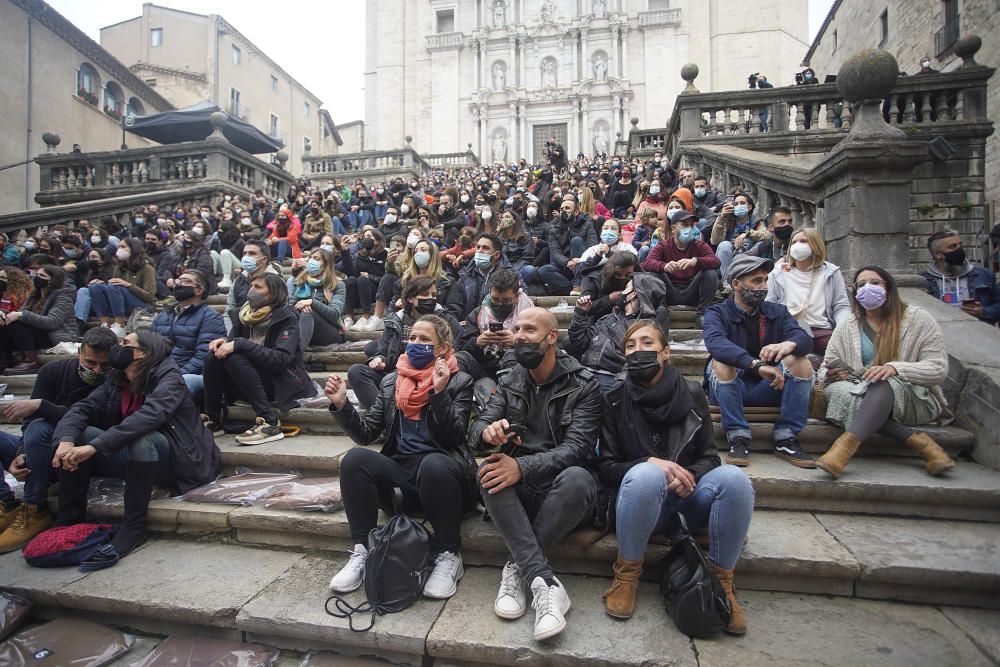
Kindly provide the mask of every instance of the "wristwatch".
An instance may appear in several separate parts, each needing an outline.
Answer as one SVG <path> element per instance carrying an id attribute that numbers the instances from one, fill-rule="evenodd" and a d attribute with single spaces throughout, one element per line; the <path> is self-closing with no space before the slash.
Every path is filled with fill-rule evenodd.
<path id="1" fill-rule="evenodd" d="M 760 359 L 756 359 L 751 363 L 750 368 L 750 370 L 755 371 L 756 371 L 764 365 L 764 364 Z"/>

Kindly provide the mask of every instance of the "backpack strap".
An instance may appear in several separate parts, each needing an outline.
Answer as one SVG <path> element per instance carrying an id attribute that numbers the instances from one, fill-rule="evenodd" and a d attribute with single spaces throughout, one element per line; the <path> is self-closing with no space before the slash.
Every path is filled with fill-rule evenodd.
<path id="1" fill-rule="evenodd" d="M 376 615 L 376 610 L 367 600 L 355 607 L 341 597 L 335 595 L 328 598 L 325 604 L 325 610 L 327 614 L 339 618 L 347 618 L 348 620 L 350 629 L 354 632 L 366 632 L 372 628 L 374 624 Z M 370 614 L 368 625 L 362 628 L 355 628 L 353 619 L 356 614 L 366 614 Z M 335 601 L 336 611 L 331 611 L 329 606 L 331 601 Z"/>
<path id="2" fill-rule="evenodd" d="M 404 507 L 403 494 L 401 488 L 397 487 L 393 487 L 392 492 L 392 501 L 393 513 L 396 517 L 404 514 Z"/>

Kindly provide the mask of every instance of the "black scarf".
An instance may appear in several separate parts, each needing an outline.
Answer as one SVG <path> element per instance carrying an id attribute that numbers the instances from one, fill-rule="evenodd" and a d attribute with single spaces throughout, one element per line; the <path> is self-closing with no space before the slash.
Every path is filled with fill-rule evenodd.
<path id="1" fill-rule="evenodd" d="M 656 446 L 660 441 L 659 435 L 665 431 L 668 426 L 683 420 L 693 407 L 691 396 L 684 378 L 677 369 L 671 366 L 666 366 L 660 379 L 656 384 L 650 387 L 643 386 L 626 376 L 621 404 L 619 430 L 623 444 L 638 448 L 637 456 L 648 455 L 663 457 L 666 453 L 666 446 Z"/>

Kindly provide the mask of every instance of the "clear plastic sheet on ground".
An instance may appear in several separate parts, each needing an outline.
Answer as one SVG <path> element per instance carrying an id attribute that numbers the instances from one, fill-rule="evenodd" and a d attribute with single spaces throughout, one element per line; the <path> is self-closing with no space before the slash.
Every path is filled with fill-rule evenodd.
<path id="1" fill-rule="evenodd" d="M 279 486 L 279 490 L 273 495 L 264 500 L 264 508 L 280 510 L 334 512 L 342 507 L 339 478 L 301 478 Z"/>
<path id="2" fill-rule="evenodd" d="M 304 656 L 299 664 L 299 667 L 339 667 L 344 664 L 344 657 L 337 654 L 325 652 L 317 652 L 311 651 Z"/>
<path id="3" fill-rule="evenodd" d="M 242 473 L 235 476 L 220 478 L 206 485 L 196 488 L 181 496 L 180 499 L 188 501 L 245 505 L 249 505 L 274 495 L 281 485 L 301 478 L 296 474 L 252 473 Z"/>
<path id="4" fill-rule="evenodd" d="M 143 658 L 130 664 L 130 667 L 157 667 L 169 665 L 181 667 L 270 667 L 277 663 L 279 651 L 272 647 L 229 640 L 224 640 L 195 637 L 169 636 Z"/>
<path id="5" fill-rule="evenodd" d="M 30 601 L 12 594 L 0 592 L 0 642 L 15 631 L 18 627 L 29 615 L 33 605 Z"/>
<path id="6" fill-rule="evenodd" d="M 7 667 L 100 667 L 108 664 L 129 651 L 134 641 L 132 636 L 96 623 L 80 619 L 60 618 L 37 627 L 22 631 L 0 644 L 0 665 Z"/>
<path id="7" fill-rule="evenodd" d="M 571 313 L 575 311 L 575 306 L 570 306 L 565 299 L 560 299 L 557 305 L 549 308 L 548 310 L 553 313 Z"/>
<path id="8" fill-rule="evenodd" d="M 91 479 L 88 491 L 88 509 L 102 516 L 123 506 L 124 500 L 125 481 L 119 478 L 101 477 L 96 477 Z M 151 495 L 151 500 L 155 500 L 169 497 L 169 491 L 155 486 Z"/>
<path id="9" fill-rule="evenodd" d="M 1 474 L 8 486 L 14 494 L 15 498 L 19 500 L 23 499 L 23 482 L 19 481 L 7 471 L 3 471 Z"/>
<path id="10" fill-rule="evenodd" d="M 57 355 L 77 355 L 80 347 L 80 343 L 72 342 L 62 342 L 44 351 L 46 354 Z"/>
<path id="11" fill-rule="evenodd" d="M 707 348 L 702 338 L 683 341 L 674 341 L 670 342 L 670 350 L 674 352 L 684 351 L 685 352 L 706 352 Z"/>

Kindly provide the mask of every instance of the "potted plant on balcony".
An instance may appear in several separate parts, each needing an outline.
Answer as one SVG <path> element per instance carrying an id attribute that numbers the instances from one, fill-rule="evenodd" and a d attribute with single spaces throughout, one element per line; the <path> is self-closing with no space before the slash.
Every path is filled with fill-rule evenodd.
<path id="1" fill-rule="evenodd" d="M 78 91 L 78 97 L 79 97 L 93 106 L 97 106 L 98 102 L 98 98 L 96 94 L 84 88 L 80 88 Z"/>
<path id="2" fill-rule="evenodd" d="M 110 117 L 116 120 L 120 120 L 122 114 L 114 108 L 110 106 L 105 106 L 104 113 Z"/>

